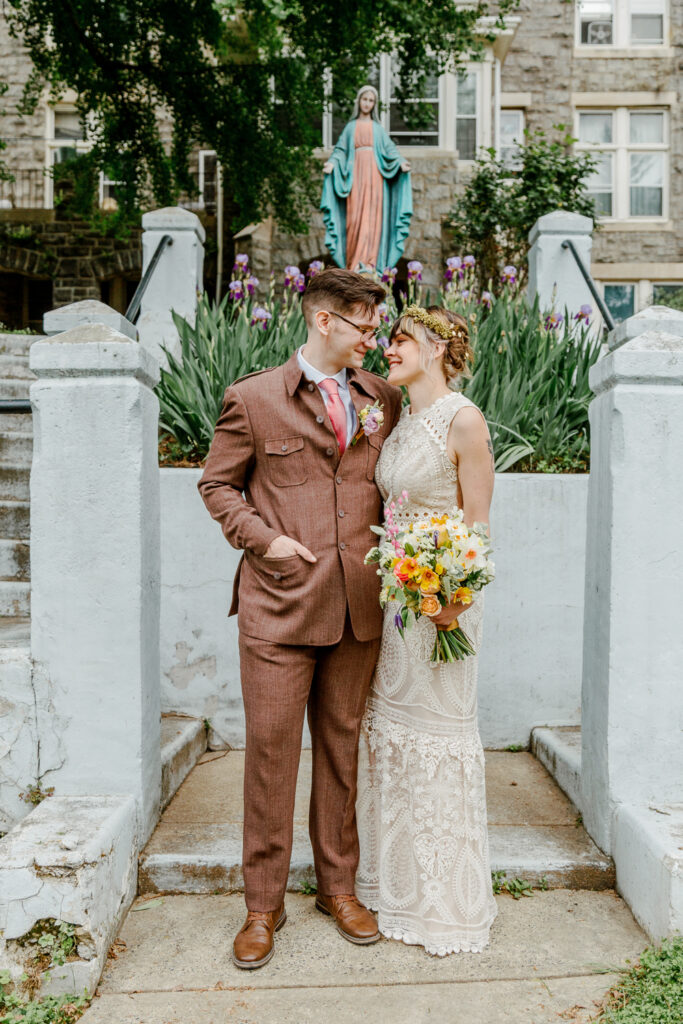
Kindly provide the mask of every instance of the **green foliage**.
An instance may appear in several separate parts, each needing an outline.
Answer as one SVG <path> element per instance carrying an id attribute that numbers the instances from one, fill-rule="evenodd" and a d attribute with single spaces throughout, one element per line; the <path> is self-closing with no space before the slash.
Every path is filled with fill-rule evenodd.
<path id="1" fill-rule="evenodd" d="M 663 941 L 661 946 L 647 949 L 613 989 L 608 993 L 601 1011 L 594 1020 L 598 1024 L 679 1024 L 683 1017 L 683 937 L 679 935 Z"/>
<path id="2" fill-rule="evenodd" d="M 490 314 L 478 313 L 472 334 L 475 359 L 474 375 L 464 385 L 464 393 L 480 407 L 489 424 L 495 455 L 496 471 L 503 472 L 526 460 L 526 467 L 536 471 L 560 458 L 564 469 L 585 469 L 589 451 L 588 405 L 592 397 L 588 380 L 589 370 L 600 353 L 600 339 L 590 337 L 585 327 L 577 325 L 565 315 L 560 329 L 546 329 L 538 302 L 529 305 L 525 297 L 506 288 L 504 295 L 494 302 Z"/>
<path id="3" fill-rule="evenodd" d="M 173 437 L 181 453 L 190 458 L 204 458 L 211 442 L 226 387 L 244 375 L 283 363 L 305 339 L 305 323 L 297 305 L 281 311 L 280 306 L 266 328 L 250 325 L 251 303 L 241 307 L 233 306 L 228 295 L 218 305 L 212 304 L 204 294 L 199 301 L 194 328 L 174 312 L 174 318 L 180 337 L 181 351 L 179 360 L 167 352 L 169 367 L 162 372 L 157 391 L 160 404 L 160 427 Z"/>
<path id="4" fill-rule="evenodd" d="M 72 1024 L 80 1018 L 89 1004 L 86 998 L 72 995 L 48 996 L 41 999 L 24 1000 L 15 991 L 8 971 L 0 971 L 0 1024 Z"/>
<path id="5" fill-rule="evenodd" d="M 35 959 L 40 962 L 44 967 L 64 965 L 69 955 L 73 953 L 76 947 L 75 927 L 72 923 L 51 919 L 44 919 L 36 922 L 34 926 L 21 940 L 21 945 L 35 950 Z"/>
<path id="6" fill-rule="evenodd" d="M 313 895 L 317 893 L 317 883 L 314 881 L 309 881 L 305 880 L 300 883 L 299 889 L 301 893 L 305 895 Z"/>
<path id="7" fill-rule="evenodd" d="M 479 0 L 465 7 L 450 0 L 435 0 L 428 4 L 398 4 L 393 0 L 364 0 L 350 5 L 339 0 L 288 0 L 265 3 L 259 0 L 83 0 L 8 0 L 6 11 L 11 33 L 26 49 L 33 63 L 20 112 L 31 113 L 46 91 L 53 100 L 70 88 L 76 91 L 81 119 L 91 118 L 92 166 L 119 183 L 117 197 L 120 209 L 127 213 L 150 204 L 170 206 L 182 191 L 191 193 L 195 187 L 188 170 L 189 155 L 197 144 L 215 149 L 223 168 L 228 210 L 235 229 L 272 212 L 286 230 L 307 230 L 310 200 L 318 201 L 321 162 L 312 155 L 320 140 L 319 124 L 323 108 L 323 80 L 331 73 L 335 103 L 344 108 L 367 76 L 367 69 L 380 51 L 394 50 L 404 69 L 397 95 L 409 117 L 411 105 L 403 101 L 421 92 L 428 74 L 458 67 L 465 58 L 482 56 L 484 39 L 475 33 L 478 20 L 495 7 L 498 25 L 520 0 L 499 0 L 495 5 Z M 172 125 L 168 143 L 158 114 L 166 114 Z M 90 168 L 86 162 L 79 171 L 87 178 Z"/>
<path id="8" fill-rule="evenodd" d="M 556 209 L 564 209 L 594 217 L 594 202 L 587 192 L 587 178 L 596 166 L 596 159 L 591 153 L 573 153 L 571 147 L 575 141 L 562 123 L 553 127 L 560 136 L 551 140 L 543 130 L 525 131 L 525 144 L 520 147 L 519 169 L 513 172 L 496 158 L 495 150 L 488 150 L 485 156 L 477 161 L 475 171 L 452 209 L 450 222 L 455 244 L 477 257 L 480 279 L 484 287 L 490 279 L 497 279 L 502 264 L 525 266 L 529 232 L 539 217 Z"/>
<path id="9" fill-rule="evenodd" d="M 44 800 L 54 794 L 54 787 L 43 788 L 42 783 L 39 779 L 38 782 L 28 787 L 26 791 L 19 794 L 20 799 L 29 804 L 36 806 Z"/>
<path id="10" fill-rule="evenodd" d="M 492 872 L 492 887 L 494 895 L 498 895 L 506 893 L 516 900 L 522 897 L 529 897 L 533 896 L 534 888 L 532 884 L 525 880 L 518 878 L 507 879 L 507 872 L 500 870 Z M 547 888 L 547 883 L 544 878 L 545 885 L 538 886 L 541 888 Z"/>

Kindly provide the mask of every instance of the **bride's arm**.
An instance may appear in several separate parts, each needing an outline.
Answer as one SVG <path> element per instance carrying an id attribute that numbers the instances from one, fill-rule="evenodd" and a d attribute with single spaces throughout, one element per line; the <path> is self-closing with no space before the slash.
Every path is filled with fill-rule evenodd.
<path id="1" fill-rule="evenodd" d="M 471 526 L 476 522 L 488 524 L 495 477 L 493 451 L 488 428 L 482 414 L 475 408 L 466 406 L 455 415 L 450 426 L 447 445 L 448 456 L 458 470 L 458 478 L 462 496 L 462 506 L 466 525 Z M 459 603 L 443 609 L 432 621 L 442 628 L 450 625 L 467 607 Z"/>

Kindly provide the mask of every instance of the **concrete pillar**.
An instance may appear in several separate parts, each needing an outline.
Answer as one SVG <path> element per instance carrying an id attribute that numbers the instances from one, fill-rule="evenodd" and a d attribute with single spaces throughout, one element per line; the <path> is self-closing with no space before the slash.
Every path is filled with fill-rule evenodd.
<path id="1" fill-rule="evenodd" d="M 631 337 L 592 367 L 590 380 L 595 396 L 590 408 L 591 464 L 588 504 L 582 700 L 582 808 L 587 829 L 603 851 L 614 852 L 614 814 L 620 806 L 676 805 L 683 798 L 683 690 L 680 683 L 683 660 L 683 523 L 681 509 L 683 505 L 683 337 L 659 328 L 657 316 L 652 315 L 648 330 L 638 333 L 641 323 L 632 324 Z M 673 311 L 665 310 L 662 319 L 668 329 Z"/>
<path id="2" fill-rule="evenodd" d="M 134 341 L 135 328 L 102 303 L 82 302 L 46 314 L 45 328 L 49 335 L 60 325 L 63 331 L 32 345 L 29 364 L 39 379 L 32 386 L 34 450 L 31 478 L 31 646 L 36 672 L 51 698 L 53 714 L 42 728 L 41 743 L 58 766 L 45 780 L 59 796 L 132 793 L 138 806 L 140 839 L 144 842 L 157 820 L 160 796 L 159 538 L 158 401 L 152 389 L 158 378 L 158 366 L 151 354 Z"/>
<path id="3" fill-rule="evenodd" d="M 570 250 L 561 246 L 568 239 L 573 242 L 586 269 L 590 272 L 593 222 L 589 217 L 558 209 L 539 218 L 529 233 L 530 250 L 528 257 L 529 276 L 528 295 L 531 302 L 538 295 L 542 310 L 552 308 L 564 315 L 565 307 L 570 314 L 575 314 L 583 304 L 590 304 L 595 311 L 596 304 Z"/>
<path id="4" fill-rule="evenodd" d="M 145 213 L 142 219 L 143 231 L 142 240 L 143 274 L 147 269 L 161 239 L 168 233 L 173 242 L 164 249 L 143 297 L 137 326 L 141 344 L 163 364 L 165 360 L 160 348 L 162 344 L 176 356 L 179 351 L 179 336 L 172 317 L 172 310 L 193 324 L 196 313 L 198 293 L 203 292 L 203 268 L 205 231 L 198 217 L 192 212 L 179 207 L 170 207 Z"/>

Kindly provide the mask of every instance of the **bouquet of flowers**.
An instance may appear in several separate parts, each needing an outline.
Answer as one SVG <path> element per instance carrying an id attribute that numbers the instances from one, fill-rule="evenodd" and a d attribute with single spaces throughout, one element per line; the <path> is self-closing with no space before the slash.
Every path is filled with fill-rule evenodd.
<path id="1" fill-rule="evenodd" d="M 495 567 L 490 558 L 491 547 L 485 525 L 477 523 L 470 529 L 465 523 L 462 510 L 457 510 L 451 515 L 434 516 L 411 524 L 401 531 L 395 521 L 396 502 L 385 507 L 385 526 L 371 528 L 382 540 L 366 554 L 365 563 L 378 563 L 377 571 L 382 583 L 380 602 L 383 608 L 391 601 L 400 605 L 393 621 L 402 634 L 415 623 L 420 616 L 435 616 L 447 605 L 458 602 L 467 605 L 471 604 L 473 592 L 479 591 L 494 579 Z M 449 628 L 437 631 L 437 637 L 431 658 L 433 662 L 455 662 L 475 653 L 472 643 L 460 627 L 457 618 Z M 398 502 L 399 507 L 409 498 L 405 490 Z"/>

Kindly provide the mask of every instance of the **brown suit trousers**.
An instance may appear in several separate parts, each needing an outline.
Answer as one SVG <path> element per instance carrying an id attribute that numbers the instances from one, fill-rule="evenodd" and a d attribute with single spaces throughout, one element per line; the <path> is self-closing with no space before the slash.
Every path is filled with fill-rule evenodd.
<path id="1" fill-rule="evenodd" d="M 369 526 L 381 522 L 382 503 L 374 481 L 375 464 L 384 439 L 400 415 L 400 391 L 366 371 L 347 371 L 350 390 L 356 410 L 381 401 L 386 420 L 378 435 L 363 436 L 341 456 L 319 388 L 304 379 L 295 355 L 283 366 L 245 378 L 228 389 L 199 490 L 212 516 L 219 521 L 230 544 L 246 551 L 236 583 L 232 611 L 238 606 L 242 689 L 246 716 L 244 870 L 247 908 L 269 912 L 281 904 L 286 887 L 292 848 L 294 799 L 306 707 L 312 736 L 313 776 L 309 822 L 319 890 L 326 894 L 353 892 L 358 855 L 355 809 L 358 737 L 363 709 L 378 652 L 382 623 L 376 567 L 362 562 L 375 540 Z M 299 558 L 275 559 L 263 557 L 270 542 L 282 533 L 302 542 L 318 558 L 314 565 Z"/>

